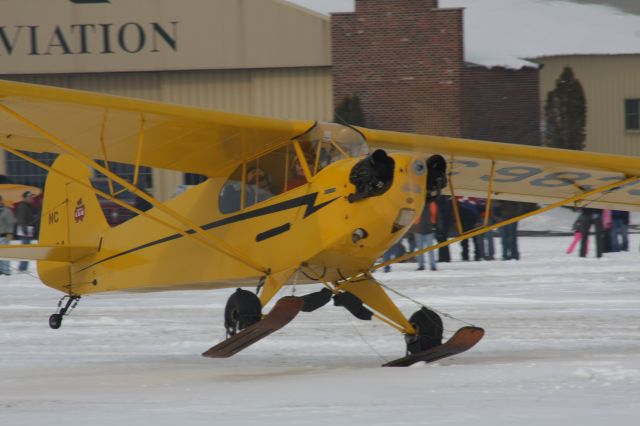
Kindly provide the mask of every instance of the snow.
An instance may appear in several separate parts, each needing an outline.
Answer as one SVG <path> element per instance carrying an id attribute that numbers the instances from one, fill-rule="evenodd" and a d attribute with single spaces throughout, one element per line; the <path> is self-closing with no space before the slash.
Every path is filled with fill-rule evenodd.
<path id="1" fill-rule="evenodd" d="M 440 7 L 464 7 L 465 57 L 466 61 L 486 66 L 502 66 L 510 68 L 516 68 L 533 65 L 524 59 L 544 56 L 584 54 L 640 54 L 640 16 L 624 13 L 617 9 L 607 6 L 573 3 L 568 1 L 536 0 L 440 0 Z"/>
<path id="2" fill-rule="evenodd" d="M 498 66 L 517 69 L 526 66 L 537 66 L 526 59 L 544 56 L 584 54 L 640 54 L 640 16 L 627 13 L 610 6 L 578 3 L 562 0 L 439 0 L 440 9 L 464 7 L 465 61 L 489 67 Z M 294 3 L 324 13 L 354 11 L 354 0 L 333 0 L 329 1 L 307 0 L 288 0 Z"/>
<path id="3" fill-rule="evenodd" d="M 440 264 L 437 272 L 417 272 L 411 263 L 395 265 L 392 272 L 375 274 L 390 287 L 424 304 L 486 329 L 486 337 L 469 352 L 432 364 L 401 368 L 379 368 L 384 361 L 403 355 L 403 338 L 393 329 L 377 321 L 361 322 L 331 304 L 313 313 L 302 313 L 290 325 L 230 359 L 205 359 L 198 355 L 223 337 L 222 322 L 224 303 L 232 290 L 141 294 L 114 293 L 86 297 L 58 331 L 49 329 L 46 322 L 60 294 L 41 285 L 36 278 L 25 274 L 0 278 L 0 354 L 0 424 L 14 426 L 52 424 L 212 425 L 404 425 L 601 424 L 635 425 L 640 412 L 640 290 L 639 235 L 632 235 L 630 252 L 608 253 L 601 259 L 564 255 L 571 237 L 520 237 L 522 261 L 461 262 L 457 245 L 453 247 L 454 263 Z M 393 295 L 406 314 L 417 308 L 411 301 Z M 466 323 L 445 317 L 447 335 Z M 315 290 L 315 286 L 296 287 L 296 295 Z"/>

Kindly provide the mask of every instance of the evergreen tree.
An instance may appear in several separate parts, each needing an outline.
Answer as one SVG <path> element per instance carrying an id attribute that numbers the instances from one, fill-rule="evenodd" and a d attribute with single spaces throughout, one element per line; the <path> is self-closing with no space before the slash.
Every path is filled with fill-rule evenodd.
<path id="1" fill-rule="evenodd" d="M 575 77 L 570 67 L 565 67 L 561 75 L 556 82 L 555 88 L 548 93 L 545 105 L 545 145 L 552 147 L 579 150 L 583 150 L 585 146 L 586 108 L 586 101 L 582 85 Z"/>
<path id="2" fill-rule="evenodd" d="M 364 127 L 366 123 L 359 96 L 354 94 L 352 97 L 347 97 L 335 108 L 334 117 L 334 122 L 338 123 Z"/>

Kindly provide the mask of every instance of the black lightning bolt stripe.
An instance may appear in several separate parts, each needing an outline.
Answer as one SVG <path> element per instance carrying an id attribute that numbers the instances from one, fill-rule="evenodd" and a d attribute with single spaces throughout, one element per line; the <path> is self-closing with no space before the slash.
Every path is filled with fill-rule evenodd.
<path id="1" fill-rule="evenodd" d="M 341 197 L 336 197 L 325 202 L 315 205 L 316 200 L 318 196 L 318 192 L 316 192 L 268 206 L 239 214 L 206 224 L 201 227 L 204 230 L 208 230 L 234 223 L 278 212 L 307 205 L 303 218 L 306 218 Z M 177 233 L 160 239 L 149 242 L 103 259 L 79 270 L 79 272 L 83 271 L 104 262 L 147 248 L 183 237 L 182 234 Z M 188 234 L 194 234 L 196 230 L 190 229 L 185 232 Z"/>
<path id="2" fill-rule="evenodd" d="M 273 228 L 261 233 L 256 236 L 256 242 L 260 242 L 270 238 L 274 237 L 290 230 L 291 226 L 291 223 L 286 223 L 286 224 Z"/>

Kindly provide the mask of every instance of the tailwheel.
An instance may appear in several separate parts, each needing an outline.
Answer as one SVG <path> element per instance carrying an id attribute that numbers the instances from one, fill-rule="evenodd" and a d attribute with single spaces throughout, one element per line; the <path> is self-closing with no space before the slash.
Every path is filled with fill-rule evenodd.
<path id="1" fill-rule="evenodd" d="M 233 336 L 239 331 L 261 320 L 262 316 L 261 308 L 262 308 L 260 300 L 257 295 L 247 290 L 238 289 L 229 297 L 225 309 L 224 321 L 227 337 Z"/>
<path id="2" fill-rule="evenodd" d="M 410 317 L 409 321 L 416 331 L 416 334 L 409 334 L 405 335 L 405 341 L 407 345 L 407 350 L 408 354 L 415 354 L 442 344 L 443 326 L 443 322 L 438 314 L 424 307 L 419 310 Z"/>
<path id="3" fill-rule="evenodd" d="M 49 324 L 50 328 L 54 329 L 58 329 L 61 327 L 62 323 L 63 316 L 60 314 L 55 313 L 57 314 L 52 314 L 49 318 Z"/>
<path id="4" fill-rule="evenodd" d="M 58 303 L 58 307 L 56 313 L 52 314 L 49 318 L 49 324 L 50 328 L 55 329 L 59 329 L 62 324 L 63 318 L 65 315 L 69 315 L 72 310 L 76 307 L 80 299 L 80 296 L 70 295 L 61 298 Z M 65 303 L 63 308 L 63 303 Z"/>

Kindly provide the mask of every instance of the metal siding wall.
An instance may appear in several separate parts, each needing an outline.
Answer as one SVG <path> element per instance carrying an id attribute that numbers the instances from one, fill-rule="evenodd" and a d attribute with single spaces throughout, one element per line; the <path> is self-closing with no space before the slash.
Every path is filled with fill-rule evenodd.
<path id="1" fill-rule="evenodd" d="M 71 74 L 57 75 L 53 74 L 22 76 L 4 76 L 0 77 L 4 79 L 30 83 L 84 90 L 111 94 L 113 95 L 133 97 L 150 100 L 159 100 L 160 84 L 158 73 L 144 72 L 146 73 L 117 73 L 83 74 Z"/>
<path id="2" fill-rule="evenodd" d="M 259 115 L 265 115 L 293 119 L 313 119 L 323 121 L 332 121 L 333 115 L 331 69 L 327 68 L 319 68 L 276 69 L 270 70 L 254 70 L 254 76 L 252 80 L 252 113 Z"/>
<path id="3" fill-rule="evenodd" d="M 555 87 L 555 82 L 565 66 L 570 66 L 583 86 L 587 101 L 587 126 L 586 151 L 592 151 L 628 155 L 640 156 L 640 132 L 626 131 L 624 125 L 624 99 L 631 98 L 640 98 L 640 55 L 597 55 L 595 56 L 572 56 L 543 58 L 539 61 L 545 64 L 541 72 L 541 104 L 543 109 L 548 92 Z"/>
<path id="4" fill-rule="evenodd" d="M 172 72 L 162 74 L 162 101 L 205 108 L 236 112 L 249 113 L 251 95 L 250 88 L 251 70 L 208 70 L 206 71 L 194 71 Z"/>
<path id="5" fill-rule="evenodd" d="M 161 82 L 159 73 L 149 72 L 143 73 L 94 74 L 81 74 L 73 77 L 71 81 L 72 88 L 82 90 L 95 91 L 120 96 L 133 97 L 148 100 L 160 100 L 161 88 Z"/>

